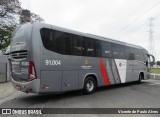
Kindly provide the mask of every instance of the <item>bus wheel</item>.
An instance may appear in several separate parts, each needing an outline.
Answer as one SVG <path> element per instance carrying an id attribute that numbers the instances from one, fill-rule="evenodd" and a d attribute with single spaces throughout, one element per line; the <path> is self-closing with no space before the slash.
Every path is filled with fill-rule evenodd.
<path id="1" fill-rule="evenodd" d="M 140 74 L 139 77 L 138 84 L 141 84 L 142 76 L 142 74 Z"/>
<path id="2" fill-rule="evenodd" d="M 92 77 L 87 77 L 84 82 L 84 86 L 83 91 L 84 94 L 90 94 L 94 92 L 96 88 L 96 82 L 94 78 Z"/>

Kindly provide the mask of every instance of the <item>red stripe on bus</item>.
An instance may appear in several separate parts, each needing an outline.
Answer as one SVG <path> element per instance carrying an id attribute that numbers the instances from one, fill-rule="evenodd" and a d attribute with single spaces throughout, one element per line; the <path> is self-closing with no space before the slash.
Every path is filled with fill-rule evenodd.
<path id="1" fill-rule="evenodd" d="M 102 77 L 106 86 L 109 86 L 110 84 L 108 76 L 106 72 L 105 66 L 104 65 L 102 59 L 100 59 L 100 69 Z"/>

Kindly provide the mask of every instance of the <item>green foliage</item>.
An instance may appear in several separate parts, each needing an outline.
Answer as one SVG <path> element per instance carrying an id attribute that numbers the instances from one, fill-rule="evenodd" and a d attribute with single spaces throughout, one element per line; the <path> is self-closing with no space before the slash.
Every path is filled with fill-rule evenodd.
<path id="1" fill-rule="evenodd" d="M 10 44 L 11 32 L 10 27 L 5 26 L 5 27 L 0 28 L 0 49 L 2 52 L 5 51 L 6 47 L 8 47 Z"/>
<path id="2" fill-rule="evenodd" d="M 160 74 L 160 68 L 152 68 L 151 71 L 151 73 L 158 74 Z"/>
<path id="3" fill-rule="evenodd" d="M 16 27 L 18 23 L 18 21 L 17 17 L 19 14 L 21 10 L 20 2 L 17 0 L 0 0 L 0 50 L 3 54 L 4 53 L 6 49 L 10 44 L 11 33 Z"/>

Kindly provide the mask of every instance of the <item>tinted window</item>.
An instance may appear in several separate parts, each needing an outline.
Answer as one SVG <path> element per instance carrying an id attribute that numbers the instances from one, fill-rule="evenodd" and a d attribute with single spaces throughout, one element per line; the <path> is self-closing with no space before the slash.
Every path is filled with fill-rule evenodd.
<path id="1" fill-rule="evenodd" d="M 65 46 L 66 50 L 66 53 L 64 54 L 71 55 L 76 55 L 83 56 L 84 54 L 83 39 L 82 37 L 75 35 L 66 33 L 65 38 L 65 42 L 66 48 Z"/>
<path id="2" fill-rule="evenodd" d="M 96 43 L 96 57 L 101 57 L 102 55 L 102 53 L 101 42 L 97 40 Z"/>
<path id="3" fill-rule="evenodd" d="M 141 49 L 134 48 L 136 49 L 134 49 L 135 51 L 135 59 L 140 61 L 144 61 L 144 57 Z"/>
<path id="4" fill-rule="evenodd" d="M 85 52 L 85 56 L 89 56 L 94 57 L 96 56 L 96 44 L 94 39 L 84 37 L 84 42 Z"/>
<path id="5" fill-rule="evenodd" d="M 64 40 L 65 38 L 65 33 L 63 32 L 58 31 L 54 31 L 52 38 L 52 39 L 54 42 L 54 47 L 53 51 L 61 54 L 65 54 L 66 53 L 66 49 L 65 44 L 66 46 L 66 41 Z"/>
<path id="6" fill-rule="evenodd" d="M 65 53 L 65 44 L 64 37 L 64 33 L 59 31 L 56 31 L 49 29 L 44 28 L 40 30 L 42 41 L 45 48 L 52 51 L 63 54 Z"/>
<path id="7" fill-rule="evenodd" d="M 134 49 L 131 47 L 126 47 L 126 58 L 129 60 L 135 60 Z"/>
<path id="8" fill-rule="evenodd" d="M 126 56 L 126 53 L 125 46 L 117 44 L 112 44 L 113 56 L 114 58 L 119 59 L 126 59 L 125 54 Z"/>
<path id="9" fill-rule="evenodd" d="M 102 57 L 112 58 L 110 57 L 112 57 L 111 44 L 112 43 L 106 42 L 101 42 L 102 50 Z"/>
<path id="10" fill-rule="evenodd" d="M 54 50 L 54 49 L 53 46 L 54 48 L 53 43 L 54 45 L 54 40 L 52 40 L 52 30 L 50 29 L 42 28 L 40 31 L 43 44 L 44 47 L 49 50 Z"/>

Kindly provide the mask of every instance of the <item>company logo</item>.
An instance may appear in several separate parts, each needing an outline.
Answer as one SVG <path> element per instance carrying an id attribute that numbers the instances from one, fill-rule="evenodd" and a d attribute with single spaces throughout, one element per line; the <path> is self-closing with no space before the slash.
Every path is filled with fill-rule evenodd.
<path id="1" fill-rule="evenodd" d="M 86 65 L 90 64 L 89 63 L 89 62 L 86 58 L 84 61 L 85 66 Z"/>
<path id="2" fill-rule="evenodd" d="M 120 61 L 119 63 L 119 67 L 125 67 L 126 66 L 126 62 Z"/>
<path id="3" fill-rule="evenodd" d="M 2 109 L 2 114 L 11 114 L 11 109 Z"/>
<path id="4" fill-rule="evenodd" d="M 14 114 L 12 115 L 16 114 L 22 114 L 20 115 L 28 114 L 42 114 L 42 110 L 40 109 L 2 109 L 2 114 L 7 115 L 9 115 Z"/>

